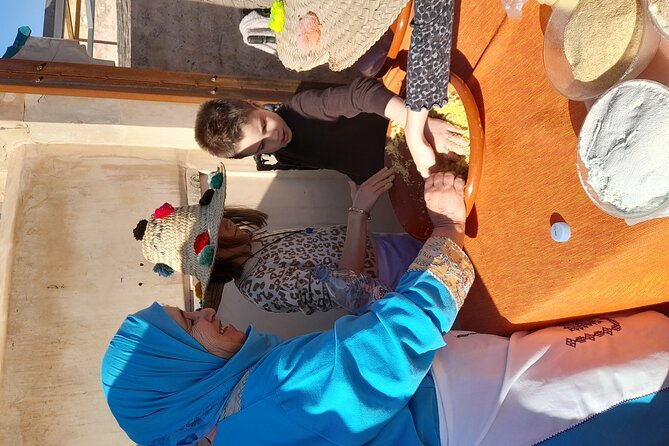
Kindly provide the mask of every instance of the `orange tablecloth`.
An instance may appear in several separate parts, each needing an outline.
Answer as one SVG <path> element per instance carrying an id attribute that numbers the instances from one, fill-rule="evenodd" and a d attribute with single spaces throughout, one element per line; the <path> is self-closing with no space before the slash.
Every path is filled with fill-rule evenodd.
<path id="1" fill-rule="evenodd" d="M 575 163 L 577 134 L 587 112 L 584 104 L 569 101 L 553 90 L 545 77 L 542 62 L 543 27 L 550 14 L 550 9 L 530 1 L 525 7 L 522 20 L 507 20 L 498 0 L 463 0 L 456 9 L 456 48 L 451 69 L 466 81 L 477 100 L 485 131 L 486 149 L 482 178 L 474 210 L 468 221 L 465 249 L 475 265 L 477 277 L 458 318 L 460 328 L 503 335 L 521 329 L 532 329 L 588 315 L 648 306 L 669 310 L 669 219 L 657 219 L 629 227 L 624 221 L 604 214 L 588 199 L 579 182 Z M 566 243 L 555 243 L 550 236 L 550 223 L 564 219 L 572 228 L 572 238 Z"/>

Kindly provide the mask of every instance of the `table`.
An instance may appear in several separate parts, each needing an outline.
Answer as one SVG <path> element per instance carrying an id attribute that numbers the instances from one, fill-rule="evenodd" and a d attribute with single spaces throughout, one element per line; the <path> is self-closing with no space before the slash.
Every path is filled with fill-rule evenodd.
<path id="1" fill-rule="evenodd" d="M 464 79 L 477 100 L 485 131 L 486 150 L 482 178 L 474 209 L 468 220 L 465 248 L 476 269 L 476 280 L 458 317 L 459 328 L 503 335 L 519 330 L 538 328 L 589 315 L 650 306 L 669 311 L 669 219 L 657 219 L 632 226 L 599 210 L 587 197 L 580 184 L 575 163 L 577 135 L 587 112 L 586 104 L 570 101 L 553 90 L 544 74 L 542 59 L 543 30 L 550 15 L 550 8 L 529 1 L 520 20 L 507 19 L 498 0 L 464 0 L 458 3 L 457 38 L 452 71 Z M 568 243 L 555 243 L 550 236 L 550 225 L 556 221 L 567 221 L 573 233 Z M 666 67 L 669 63 L 667 58 L 653 64 Z"/>

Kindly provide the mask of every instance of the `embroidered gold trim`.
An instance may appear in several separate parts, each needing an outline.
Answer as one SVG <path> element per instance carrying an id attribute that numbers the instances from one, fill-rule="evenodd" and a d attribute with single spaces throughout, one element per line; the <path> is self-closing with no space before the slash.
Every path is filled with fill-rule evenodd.
<path id="1" fill-rule="evenodd" d="M 446 287 L 454 299 L 457 309 L 460 309 L 473 282 L 475 276 L 473 267 L 470 260 L 463 250 L 447 237 L 431 237 L 425 244 L 407 271 L 426 271 Z"/>

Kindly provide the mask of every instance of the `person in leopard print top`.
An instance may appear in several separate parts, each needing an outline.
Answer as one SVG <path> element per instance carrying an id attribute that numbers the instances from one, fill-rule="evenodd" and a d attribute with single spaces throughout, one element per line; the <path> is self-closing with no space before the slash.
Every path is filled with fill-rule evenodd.
<path id="1" fill-rule="evenodd" d="M 424 133 L 430 109 L 435 106 L 443 106 L 447 101 L 447 87 L 450 77 L 451 50 L 453 38 L 454 0 L 415 0 L 414 9 L 413 28 L 407 62 L 406 103 L 407 108 L 405 134 L 408 147 L 418 170 L 425 179 L 429 176 L 430 168 L 435 165 L 436 160 L 432 142 L 427 140 Z"/>
<path id="2" fill-rule="evenodd" d="M 234 280 L 239 290 L 249 301 L 269 312 L 302 312 L 307 314 L 339 308 L 324 285 L 312 275 L 318 265 L 331 265 L 371 276 L 392 290 L 420 250 L 422 243 L 405 234 L 367 234 L 367 221 L 378 198 L 391 188 L 394 178 L 394 172 L 384 167 L 360 186 L 351 181 L 352 205 L 349 209 L 347 225 L 264 232 L 268 215 L 260 211 L 246 208 L 223 207 L 224 193 L 216 193 L 216 208 L 212 210 L 211 189 L 204 194 L 198 205 L 174 208 L 166 204 L 154 212 L 149 220 L 142 220 L 135 230 L 135 238 L 142 240 L 144 257 L 156 264 L 154 271 L 161 275 L 170 275 L 174 270 L 194 275 L 201 282 L 200 293 L 210 296 L 213 290 L 220 293 L 220 285 Z M 187 233 L 195 220 L 199 235 Z M 217 175 L 225 181 L 223 170 Z M 205 299 L 206 305 L 217 306 L 213 303 Z M 204 237 L 205 232 L 212 237 Z M 210 269 L 209 277 L 205 272 Z"/>
<path id="3" fill-rule="evenodd" d="M 318 265 L 330 265 L 366 274 L 378 280 L 391 289 L 397 285 L 399 278 L 416 256 L 422 245 L 407 234 L 367 234 L 367 222 L 371 211 L 380 195 L 390 189 L 394 176 L 393 171 L 383 168 L 358 187 L 351 180 L 352 206 L 349 210 L 347 225 L 301 229 L 260 234 L 252 239 L 249 255 L 241 263 L 243 271 L 234 280 L 240 292 L 253 303 L 267 311 L 276 312 L 302 312 L 307 314 L 339 308 L 325 286 L 312 275 Z"/>

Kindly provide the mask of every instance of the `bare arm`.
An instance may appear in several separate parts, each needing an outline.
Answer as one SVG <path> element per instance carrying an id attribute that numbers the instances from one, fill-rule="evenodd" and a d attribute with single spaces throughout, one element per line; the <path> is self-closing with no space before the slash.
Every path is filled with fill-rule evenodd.
<path id="1" fill-rule="evenodd" d="M 405 101 L 398 96 L 393 96 L 388 102 L 385 107 L 384 112 L 385 117 L 394 121 L 404 128 L 406 127 L 407 113 L 407 109 L 405 105 Z"/>
<path id="2" fill-rule="evenodd" d="M 341 258 L 338 267 L 342 269 L 349 269 L 359 273 L 363 272 L 364 263 L 366 252 L 367 226 L 367 216 L 361 213 L 349 211 L 347 222 L 346 238 Z"/>
<path id="3" fill-rule="evenodd" d="M 352 206 L 348 213 L 348 223 L 345 242 L 340 262 L 338 266 L 343 269 L 349 269 L 358 272 L 363 272 L 366 251 L 367 221 L 373 207 L 380 196 L 391 188 L 394 177 L 393 171 L 384 167 L 366 181 L 358 188 L 353 182 L 349 182 L 352 198 Z"/>
<path id="4" fill-rule="evenodd" d="M 428 178 L 430 168 L 435 165 L 436 161 L 435 153 L 425 137 L 425 127 L 428 117 L 428 109 L 423 109 L 419 111 L 412 111 L 408 112 L 405 134 L 408 147 L 418 171 L 424 178 Z"/>

